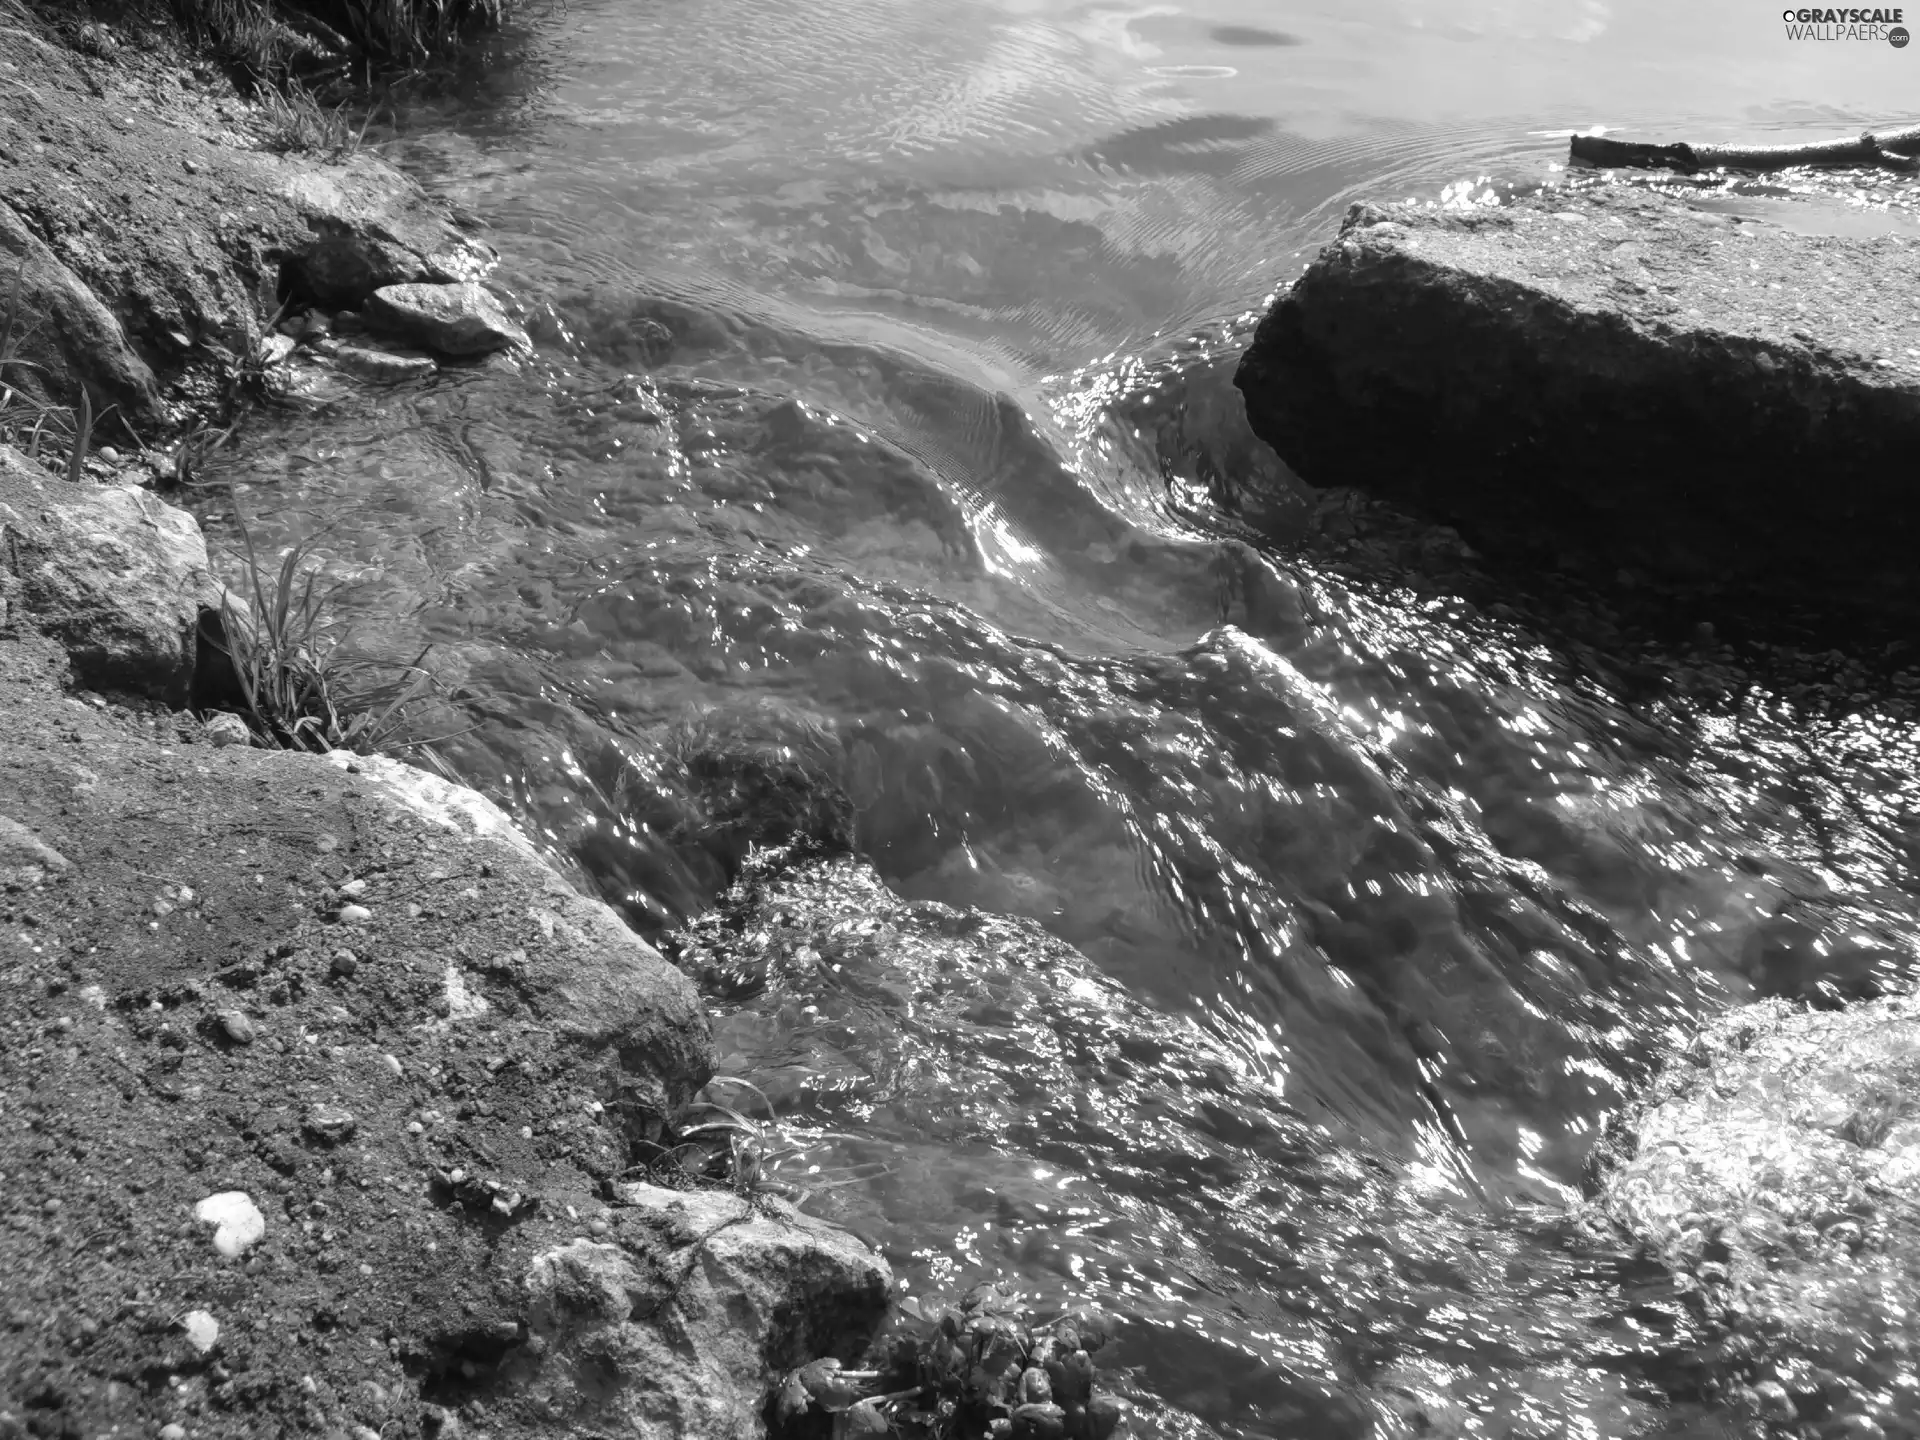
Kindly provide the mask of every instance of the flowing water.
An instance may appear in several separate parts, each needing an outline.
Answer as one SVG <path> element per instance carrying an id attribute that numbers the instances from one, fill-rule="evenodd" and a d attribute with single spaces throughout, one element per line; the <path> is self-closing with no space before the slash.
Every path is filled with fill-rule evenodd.
<path id="1" fill-rule="evenodd" d="M 1762 993 L 1866 993 L 1910 968 L 1913 725 L 1876 691 L 1819 718 L 1759 685 L 1711 712 L 1623 698 L 1576 674 L 1522 624 L 1344 576 L 1306 548 L 1262 548 L 1209 508 L 1207 479 L 1274 463 L 1247 434 L 1229 378 L 1251 314 L 1360 195 L 1471 202 L 1491 180 L 1553 181 L 1569 128 L 1646 127 L 1691 139 L 1827 133 L 1881 119 L 1911 93 L 1911 51 L 1788 41 L 1775 8 L 1620 0 L 1210 0 L 1125 6 L 1039 0 L 575 0 L 494 41 L 456 98 L 400 104 L 389 154 L 488 223 L 539 353 L 254 423 L 226 477 L 264 548 L 318 536 L 362 646 L 429 662 L 450 688 L 443 753 L 653 936 L 667 935 L 711 905 L 729 870 L 684 833 L 686 756 L 718 744 L 803 757 L 851 797 L 859 847 L 893 893 L 1038 922 L 974 938 L 975 970 L 946 974 L 905 940 L 855 945 L 895 903 L 847 881 L 792 901 L 843 922 L 831 965 L 800 939 L 754 993 L 714 990 L 723 1070 L 757 1080 L 804 1151 L 783 1172 L 887 1253 L 910 1290 L 1003 1274 L 1047 1304 L 1091 1298 L 1131 1320 L 1115 1358 L 1148 1433 L 1247 1436 L 1728 1434 L 1662 1370 L 1687 1333 L 1657 1280 L 1582 1240 L 1566 1220 L 1590 1145 L 1660 1049 L 1716 1009 Z M 1855 223 L 1903 223 L 1862 199 Z"/>

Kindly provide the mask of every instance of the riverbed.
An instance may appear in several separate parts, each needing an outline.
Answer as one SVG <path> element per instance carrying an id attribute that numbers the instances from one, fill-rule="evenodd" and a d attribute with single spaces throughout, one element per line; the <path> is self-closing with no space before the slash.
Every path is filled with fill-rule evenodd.
<path id="1" fill-rule="evenodd" d="M 1724 1006 L 1763 994 L 1844 1000 L 1911 976 L 1914 728 L 1899 685 L 1864 679 L 1814 708 L 1775 674 L 1702 702 L 1613 691 L 1517 617 L 1356 575 L 1213 508 L 1221 466 L 1264 464 L 1229 382 L 1250 321 L 1357 197 L 1477 203 L 1505 184 L 1553 183 L 1569 131 L 1597 125 L 1691 139 L 1832 134 L 1896 115 L 1916 56 L 1891 48 L 1789 41 L 1772 9 L 1576 3 L 1078 5 L 897 0 L 574 0 L 489 41 L 457 84 L 396 91 L 382 150 L 487 225 L 538 350 L 319 410 L 255 417 L 202 509 L 212 545 L 234 545 L 236 508 L 263 549 L 316 540 L 357 645 L 394 658 L 426 652 L 450 697 L 433 718 L 441 755 L 663 945 L 715 902 L 727 873 L 676 829 L 685 756 L 718 745 L 796 759 L 835 782 L 855 806 L 858 849 L 898 895 L 1035 920 L 1081 959 L 969 976 L 979 1002 L 933 1017 L 904 1004 L 887 959 L 711 996 L 723 1070 L 762 1089 L 790 1151 L 775 1172 L 885 1252 L 910 1291 L 1001 1275 L 1047 1306 L 1093 1301 L 1130 1320 L 1116 1355 L 1146 1434 L 1727 1434 L 1662 1368 L 1688 1322 L 1655 1282 L 1566 1227 L 1591 1144 L 1661 1051 Z M 1905 208 L 1863 193 L 1835 205 L 1849 225 L 1908 224 Z"/>

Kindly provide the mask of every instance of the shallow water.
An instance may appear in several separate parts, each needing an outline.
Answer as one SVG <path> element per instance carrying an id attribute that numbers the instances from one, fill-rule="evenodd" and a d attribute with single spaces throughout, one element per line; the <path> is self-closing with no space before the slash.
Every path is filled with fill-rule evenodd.
<path id="1" fill-rule="evenodd" d="M 729 867 L 678 829 L 692 811 L 685 757 L 717 743 L 795 754 L 834 778 L 857 807 L 859 848 L 898 895 L 1032 919 L 1073 950 L 983 952 L 977 974 L 930 980 L 909 950 L 848 945 L 839 971 L 777 963 L 763 994 L 714 993 L 724 1071 L 757 1079 L 804 1151 L 785 1173 L 834 1179 L 807 1202 L 880 1243 L 911 1289 L 1000 1272 L 1050 1302 L 1090 1297 L 1135 1320 L 1120 1353 L 1147 1432 L 1205 1435 L 1725 1433 L 1714 1415 L 1670 1401 L 1646 1327 L 1660 1283 L 1576 1241 L 1563 1221 L 1591 1142 L 1657 1050 L 1711 1011 L 1757 993 L 1866 993 L 1912 965 L 1911 713 L 1865 689 L 1837 720 L 1756 687 L 1712 712 L 1612 695 L 1520 625 L 1340 574 L 1310 547 L 1260 550 L 1206 503 L 1208 474 L 1272 462 L 1247 435 L 1229 379 L 1250 313 L 1359 195 L 1473 200 L 1491 181 L 1551 181 L 1571 127 L 1665 127 L 1689 139 L 1822 134 L 1879 120 L 1908 95 L 1913 52 L 1788 42 L 1774 10 L 1577 3 L 1068 6 L 872 0 L 574 0 L 495 43 L 460 95 L 401 102 L 389 153 L 494 226 L 502 284 L 526 305 L 539 354 L 256 422 L 224 475 L 263 549 L 318 536 L 361 647 L 403 659 L 424 647 L 453 697 L 434 721 L 451 767 L 504 802 L 649 934 L 668 933 L 712 904 Z M 1867 193 L 1834 203 L 1835 227 L 1908 222 Z M 209 500 L 209 530 L 232 537 L 229 507 Z M 858 891 L 812 897 L 857 915 Z"/>

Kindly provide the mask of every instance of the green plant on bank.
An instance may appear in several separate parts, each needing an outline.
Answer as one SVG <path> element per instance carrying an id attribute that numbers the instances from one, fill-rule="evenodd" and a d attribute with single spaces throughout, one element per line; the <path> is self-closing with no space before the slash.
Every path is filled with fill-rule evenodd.
<path id="1" fill-rule="evenodd" d="M 877 1178 L 891 1171 L 881 1162 L 858 1165 L 823 1176 L 810 1172 L 805 1187 L 785 1183 L 770 1173 L 779 1162 L 803 1155 L 826 1140 L 857 1138 L 824 1131 L 799 1134 L 784 1129 L 770 1100 L 756 1085 L 737 1077 L 721 1075 L 709 1080 L 709 1086 L 734 1086 L 751 1092 L 768 1111 L 765 1122 L 716 1100 L 694 1100 L 692 1110 L 713 1117 L 681 1129 L 668 1143 L 655 1146 L 656 1155 L 626 1172 L 671 1188 L 727 1188 L 746 1198 L 775 1194 L 801 1206 L 814 1193 Z"/>
<path id="2" fill-rule="evenodd" d="M 501 25 L 513 7 L 515 0 L 172 0 L 177 14 L 197 39 L 213 48 L 221 57 L 259 79 L 276 80 L 290 73 L 296 65 L 369 59 L 380 65 L 413 65 L 446 51 L 468 33 Z"/>
<path id="3" fill-rule="evenodd" d="M 21 350 L 29 333 L 19 330 L 20 294 L 24 282 L 25 260 L 23 256 L 15 269 L 4 312 L 0 319 L 0 440 L 22 449 L 30 459 L 37 460 L 46 441 L 51 438 L 67 447 L 68 455 L 65 473 L 70 482 L 82 479 L 96 419 L 90 394 L 81 386 L 78 408 L 53 403 L 8 378 L 10 370 L 44 374 L 41 366 L 22 358 Z"/>
<path id="4" fill-rule="evenodd" d="M 347 101 L 328 107 L 300 81 L 291 78 L 278 86 L 262 85 L 256 98 L 264 114 L 268 129 L 267 147 L 276 153 L 312 154 L 335 163 L 350 158 L 361 149 L 375 112 L 370 110 L 356 130 L 348 113 Z"/>
<path id="5" fill-rule="evenodd" d="M 246 708 L 241 715 L 255 735 L 272 746 L 321 753 L 341 748 L 363 754 L 417 747 L 437 761 L 427 742 L 406 738 L 409 710 L 438 691 L 434 677 L 421 666 L 427 650 L 405 665 L 349 657 L 328 611 L 334 588 L 324 584 L 312 539 L 290 547 L 273 573 L 263 570 L 244 522 L 240 522 L 249 593 L 237 602 L 230 591 L 222 597 L 220 647 L 228 657 Z"/>

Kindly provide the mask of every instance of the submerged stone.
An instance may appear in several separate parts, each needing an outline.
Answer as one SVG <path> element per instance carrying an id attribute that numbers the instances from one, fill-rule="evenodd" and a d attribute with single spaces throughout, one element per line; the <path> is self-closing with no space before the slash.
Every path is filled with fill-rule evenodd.
<path id="1" fill-rule="evenodd" d="M 497 299 L 479 283 L 470 281 L 456 284 L 408 284 L 388 286 L 373 292 L 362 311 L 370 324 L 409 339 L 439 353 L 456 356 L 479 355 L 510 348 L 530 348 L 528 337 L 507 315 Z"/>
<path id="2" fill-rule="evenodd" d="M 1838 1433 L 1874 1433 L 1840 1428 L 1912 1420 L 1920 1323 L 1911 1299 L 1920 1293 L 1920 1000 L 1901 998 L 1863 1003 L 1839 1012 L 1797 1012 L 1780 1001 L 1742 1008 L 1719 1020 L 1668 1066 L 1602 1161 L 1604 1216 L 1675 1273 L 1689 1302 L 1723 1339 L 1713 1381 L 1733 1405 L 1775 1425 L 1820 1420 Z"/>
<path id="3" fill-rule="evenodd" d="M 1502 205 L 1456 210 L 1410 204 L 1354 206 L 1335 238 L 1264 317 L 1236 375 L 1252 427 L 1309 486 L 1352 486 L 1448 523 L 1493 557 L 1579 571 L 1615 589 L 1639 583 L 1686 595 L 1702 611 L 1764 616 L 1799 608 L 1826 619 L 1891 625 L 1920 616 L 1920 588 L 1910 564 L 1920 511 L 1903 478 L 1920 439 L 1920 320 L 1900 297 L 1920 285 L 1920 248 L 1894 235 L 1860 239 L 1815 235 L 1705 209 L 1661 190 L 1617 186 L 1545 190 Z"/>
<path id="4" fill-rule="evenodd" d="M 379 383 L 396 383 L 431 376 L 437 367 L 429 357 L 394 354 L 361 346 L 342 345 L 333 351 L 332 358 L 338 368 L 361 379 Z"/>

